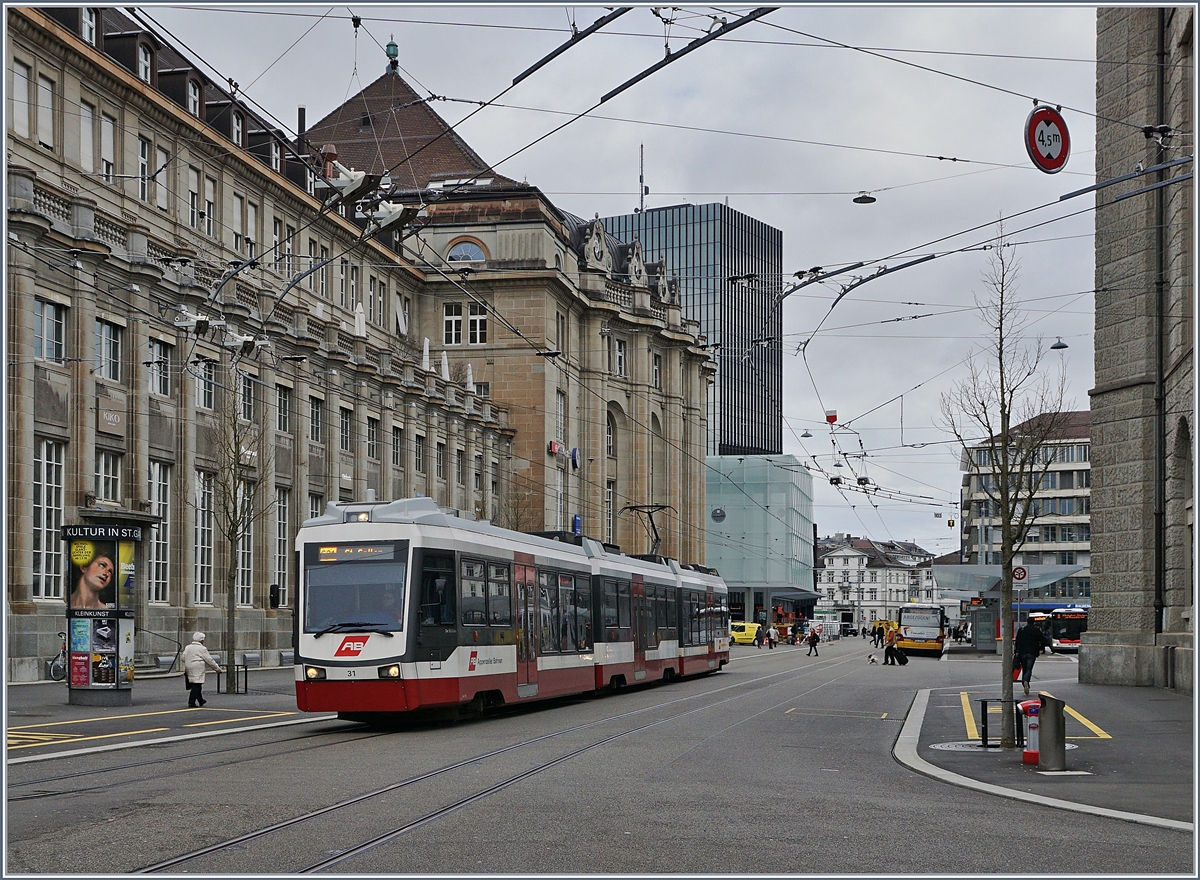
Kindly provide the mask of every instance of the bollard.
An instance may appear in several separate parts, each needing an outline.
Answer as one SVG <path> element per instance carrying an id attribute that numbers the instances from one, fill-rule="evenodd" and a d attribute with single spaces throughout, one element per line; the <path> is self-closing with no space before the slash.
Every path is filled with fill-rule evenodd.
<path id="1" fill-rule="evenodd" d="M 1023 701 L 1018 704 L 1022 714 L 1027 720 L 1028 726 L 1022 756 L 1022 763 L 1028 765 L 1035 765 L 1039 763 L 1039 719 L 1040 701 L 1031 699 Z"/>
<path id="2" fill-rule="evenodd" d="M 1065 757 L 1065 701 L 1053 697 L 1044 693 L 1040 693 L 1041 748 L 1038 761 L 1039 769 L 1051 771 L 1062 771 L 1066 770 Z"/>

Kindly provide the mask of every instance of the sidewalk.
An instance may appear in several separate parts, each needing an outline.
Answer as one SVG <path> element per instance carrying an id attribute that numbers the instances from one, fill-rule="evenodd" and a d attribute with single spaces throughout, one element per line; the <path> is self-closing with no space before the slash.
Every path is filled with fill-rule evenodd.
<path id="1" fill-rule="evenodd" d="M 1162 689 L 1078 684 L 1076 663 L 1059 662 L 1054 664 L 1038 662 L 1029 698 L 1015 685 L 1015 700 L 1037 698 L 1039 673 L 1048 680 L 1041 689 L 1066 702 L 1066 774 L 1049 774 L 1022 762 L 1022 749 L 983 748 L 968 734 L 980 725 L 980 698 L 1000 699 L 1000 685 L 920 690 L 894 754 L 901 763 L 946 782 L 1046 804 L 1050 799 L 1083 806 L 1085 812 L 1113 811 L 1166 821 L 1145 823 L 1177 827 L 1194 822 L 1193 699 Z M 940 662 L 991 661 L 998 667 L 998 658 L 964 646 L 952 646 Z M 1002 715 L 989 714 L 989 741 L 998 742 Z"/>

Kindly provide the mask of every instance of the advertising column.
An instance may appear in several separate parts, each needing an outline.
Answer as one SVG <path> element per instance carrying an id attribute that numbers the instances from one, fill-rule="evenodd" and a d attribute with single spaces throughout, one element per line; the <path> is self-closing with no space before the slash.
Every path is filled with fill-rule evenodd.
<path id="1" fill-rule="evenodd" d="M 67 602 L 68 675 L 69 701 L 73 705 L 127 706 L 132 704 L 132 685 L 134 678 L 134 630 L 136 583 L 135 545 L 141 541 L 141 527 L 108 525 L 63 525 L 62 536 L 68 547 L 70 593 Z"/>

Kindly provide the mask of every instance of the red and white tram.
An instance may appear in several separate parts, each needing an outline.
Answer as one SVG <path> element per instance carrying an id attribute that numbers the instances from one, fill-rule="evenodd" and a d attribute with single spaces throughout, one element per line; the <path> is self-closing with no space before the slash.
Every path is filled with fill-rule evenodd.
<path id="1" fill-rule="evenodd" d="M 370 720 L 421 708 L 482 708 L 720 670 L 729 659 L 727 586 L 713 571 L 699 567 L 627 556 L 590 538 L 564 535 L 562 540 L 511 531 L 441 513 L 433 499 L 417 498 L 385 502 L 329 504 L 324 515 L 305 522 L 297 535 L 298 575 L 294 641 L 297 702 L 302 711 L 336 711 L 343 719 Z"/>

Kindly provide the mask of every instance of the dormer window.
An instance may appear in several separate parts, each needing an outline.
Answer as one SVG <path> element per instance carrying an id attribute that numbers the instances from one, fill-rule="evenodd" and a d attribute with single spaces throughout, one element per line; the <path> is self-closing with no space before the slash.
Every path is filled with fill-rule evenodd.
<path id="1" fill-rule="evenodd" d="M 270 145 L 270 165 L 272 170 L 278 172 L 281 170 L 281 150 L 278 142 L 272 141 Z"/>
<path id="2" fill-rule="evenodd" d="M 152 54 L 149 46 L 143 43 L 139 43 L 137 49 L 137 76 L 144 82 L 148 83 L 151 81 L 152 65 Z"/>
<path id="3" fill-rule="evenodd" d="M 241 114 L 234 113 L 232 117 L 232 139 L 234 143 L 240 147 L 243 143 L 243 120 Z"/>
<path id="4" fill-rule="evenodd" d="M 193 116 L 200 117 L 201 92 L 200 84 L 194 80 L 189 80 L 187 87 L 187 109 Z"/>
<path id="5" fill-rule="evenodd" d="M 81 23 L 81 38 L 90 45 L 96 46 L 96 34 L 97 14 L 95 8 L 85 8 L 82 10 Z"/>

